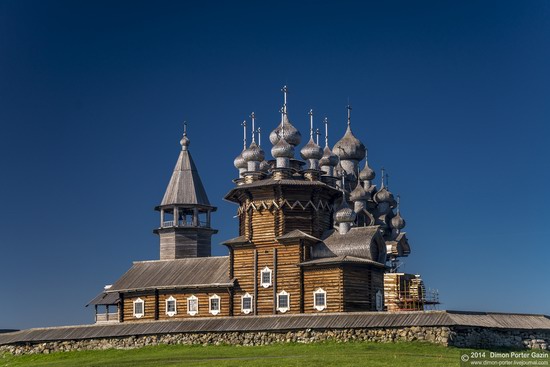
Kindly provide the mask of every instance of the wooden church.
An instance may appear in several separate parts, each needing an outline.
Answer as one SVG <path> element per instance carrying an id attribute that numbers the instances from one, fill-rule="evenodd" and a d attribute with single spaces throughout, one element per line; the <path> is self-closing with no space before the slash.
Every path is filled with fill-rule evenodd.
<path id="1" fill-rule="evenodd" d="M 189 150 L 190 141 L 185 130 L 181 142 L 181 151 L 161 204 L 155 208 L 160 214 L 159 227 L 153 231 L 160 237 L 160 260 L 138 261 L 124 274 L 89 303 L 95 307 L 96 322 L 138 322 L 181 318 L 365 311 L 423 310 L 427 305 L 437 303 L 436 299 L 428 299 L 422 280 L 418 275 L 398 273 L 399 258 L 410 255 L 410 246 L 403 230 L 405 223 L 399 212 L 399 202 L 389 190 L 383 170 L 379 188 L 374 184 L 375 172 L 370 168 L 366 158 L 367 148 L 351 132 L 351 109 L 348 105 L 346 134 L 330 149 L 328 137 L 328 123 L 325 117 L 324 149 L 319 144 L 319 134 L 314 132 L 311 110 L 309 140 L 300 150 L 301 160 L 296 158 L 296 150 L 301 141 L 301 134 L 291 123 L 287 113 L 287 88 L 283 87 L 284 97 L 280 123 L 269 135 L 272 159 L 267 161 L 255 123 L 255 115 L 251 116 L 251 143 L 247 144 L 247 123 L 243 123 L 243 149 L 233 163 L 239 172 L 235 186 L 224 198 L 238 206 L 239 237 L 222 242 L 229 250 L 229 256 L 211 256 L 211 236 L 218 231 L 212 228 L 212 214 L 216 209 L 209 200 Z"/>

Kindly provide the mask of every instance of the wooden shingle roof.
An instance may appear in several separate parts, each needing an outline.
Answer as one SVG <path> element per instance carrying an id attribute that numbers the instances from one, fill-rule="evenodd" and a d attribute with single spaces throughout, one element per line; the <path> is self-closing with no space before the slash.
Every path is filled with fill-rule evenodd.
<path id="1" fill-rule="evenodd" d="M 197 169 L 189 151 L 187 150 L 181 150 L 175 167 L 169 183 L 160 206 L 168 206 L 177 204 L 184 205 L 196 205 L 211 206 Z"/>
<path id="2" fill-rule="evenodd" d="M 171 260 L 163 260 L 134 262 L 133 266 L 106 291 L 107 293 L 156 289 L 183 288 L 212 287 L 229 287 L 233 285 L 233 280 L 229 278 L 229 257 L 224 256 L 222 257 L 207 257 L 191 258 Z"/>
<path id="3" fill-rule="evenodd" d="M 339 256 L 341 257 L 348 256 L 366 259 L 381 263 L 385 263 L 386 257 L 386 247 L 383 239 L 377 226 L 370 226 L 366 227 L 352 227 L 346 234 L 340 234 L 339 231 L 333 229 L 328 231 L 323 234 L 322 242 L 315 244 L 312 248 L 312 258 L 322 258 Z"/>
<path id="4" fill-rule="evenodd" d="M 479 312 L 436 311 L 413 311 L 409 312 L 366 312 L 303 314 L 267 316 L 204 317 L 199 319 L 188 319 L 173 321 L 165 321 L 57 327 L 32 329 L 0 334 L 0 345 L 27 342 L 42 342 L 58 340 L 76 340 L 111 337 L 118 337 L 162 334 L 166 333 L 205 332 L 250 332 L 261 331 L 282 332 L 307 329 L 318 330 L 375 328 L 395 328 L 415 326 L 468 326 L 504 329 L 550 330 L 550 318 L 544 315 L 510 314 Z"/>

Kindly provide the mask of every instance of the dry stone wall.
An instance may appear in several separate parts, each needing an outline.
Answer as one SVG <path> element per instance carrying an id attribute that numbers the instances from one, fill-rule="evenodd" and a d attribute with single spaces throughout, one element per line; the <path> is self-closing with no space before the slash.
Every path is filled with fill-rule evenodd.
<path id="1" fill-rule="evenodd" d="M 342 329 L 334 330 L 300 330 L 285 332 L 227 332 L 205 333 L 179 333 L 113 338 L 90 339 L 61 341 L 52 341 L 40 343 L 22 343 L 0 346 L 0 353 L 7 352 L 15 355 L 40 353 L 45 354 L 62 351 L 98 350 L 113 349 L 130 349 L 163 344 L 202 345 L 230 345 L 251 346 L 293 342 L 298 343 L 310 343 L 328 341 L 344 342 L 353 341 L 388 342 L 411 341 L 423 341 L 443 345 L 449 345 L 459 347 L 481 348 L 502 347 L 514 348 L 549 349 L 550 339 L 550 331 L 542 331 L 508 330 L 484 328 L 466 327 L 455 328 L 451 327 L 420 327 L 414 326 L 401 328 Z"/>

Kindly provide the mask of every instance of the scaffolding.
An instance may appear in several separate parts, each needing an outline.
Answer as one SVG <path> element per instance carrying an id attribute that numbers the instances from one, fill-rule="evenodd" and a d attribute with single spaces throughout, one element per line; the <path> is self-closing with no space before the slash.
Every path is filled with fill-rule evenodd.
<path id="1" fill-rule="evenodd" d="M 438 290 L 426 289 L 422 280 L 419 275 L 415 275 L 402 273 L 387 273 L 385 277 L 385 287 L 386 309 L 389 311 L 420 311 L 437 309 L 437 305 L 440 304 Z"/>

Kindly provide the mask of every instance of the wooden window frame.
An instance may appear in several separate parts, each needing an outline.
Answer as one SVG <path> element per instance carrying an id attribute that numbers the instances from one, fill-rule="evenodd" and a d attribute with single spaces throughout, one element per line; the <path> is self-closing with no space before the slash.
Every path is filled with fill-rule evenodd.
<path id="1" fill-rule="evenodd" d="M 272 284 L 272 278 L 273 274 L 271 269 L 270 269 L 266 266 L 261 272 L 260 276 L 261 286 L 264 288 L 269 288 Z M 264 273 L 269 274 L 269 282 L 264 282 Z"/>
<path id="2" fill-rule="evenodd" d="M 277 311 L 284 313 L 290 310 L 290 294 L 283 290 L 279 293 L 277 295 Z M 282 296 L 286 296 L 287 298 L 287 306 L 285 307 L 281 307 L 280 304 L 280 297 Z"/>
<path id="3" fill-rule="evenodd" d="M 221 297 L 216 294 L 215 294 L 209 297 L 209 313 L 211 313 L 213 315 L 218 315 L 221 311 Z M 212 308 L 212 300 L 215 299 L 218 301 L 218 306 L 217 310 Z"/>
<path id="4" fill-rule="evenodd" d="M 327 292 L 321 288 L 318 288 L 317 290 L 313 292 L 313 307 L 318 311 L 322 311 L 327 308 Z M 324 304 L 322 305 L 317 304 L 317 295 L 319 294 L 323 294 L 324 296 Z"/>
<path id="5" fill-rule="evenodd" d="M 198 314 L 199 312 L 199 302 L 198 298 L 194 295 L 191 295 L 191 296 L 187 298 L 187 313 L 192 316 L 194 316 Z M 191 306 L 191 301 L 196 301 L 196 310 L 191 310 L 190 304 Z"/>
<path id="6" fill-rule="evenodd" d="M 172 317 L 177 314 L 177 299 L 172 296 L 170 296 L 170 297 L 166 299 L 165 304 L 166 315 L 167 315 L 170 317 Z M 169 311 L 169 303 L 172 302 L 174 303 L 174 311 Z"/>
<path id="7" fill-rule="evenodd" d="M 136 318 L 140 318 L 144 316 L 145 314 L 145 301 L 140 298 L 137 298 L 137 299 L 133 301 L 133 316 Z M 137 313 L 136 310 L 136 304 L 141 304 L 141 311 L 143 312 Z"/>
<path id="8" fill-rule="evenodd" d="M 250 314 L 252 311 L 253 313 L 253 296 L 248 293 L 244 294 L 246 295 L 241 296 L 241 312 L 245 314 Z M 244 308 L 244 302 L 245 298 L 249 298 L 250 300 L 250 308 Z"/>

